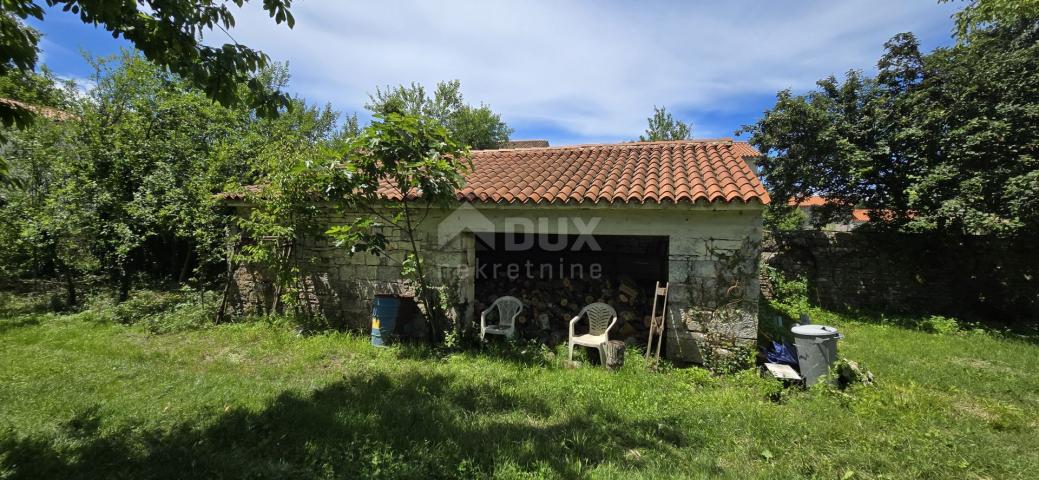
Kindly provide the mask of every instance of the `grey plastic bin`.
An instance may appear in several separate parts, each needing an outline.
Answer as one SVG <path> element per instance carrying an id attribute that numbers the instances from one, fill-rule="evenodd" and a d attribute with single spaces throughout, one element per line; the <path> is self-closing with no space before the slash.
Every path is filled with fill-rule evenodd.
<path id="1" fill-rule="evenodd" d="M 807 385 L 811 385 L 817 382 L 819 378 L 827 375 L 830 367 L 837 361 L 837 348 L 838 340 L 844 337 L 833 327 L 818 325 L 798 325 L 791 329 L 794 339 L 801 375 L 805 380 Z"/>

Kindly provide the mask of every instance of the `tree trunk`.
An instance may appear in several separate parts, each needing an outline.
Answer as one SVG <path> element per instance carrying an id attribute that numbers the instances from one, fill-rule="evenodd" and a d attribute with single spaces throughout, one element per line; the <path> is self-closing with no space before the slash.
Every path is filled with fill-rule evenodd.
<path id="1" fill-rule="evenodd" d="M 228 301 L 230 293 L 231 284 L 234 280 L 234 273 L 235 267 L 232 259 L 228 257 L 228 267 L 220 304 L 215 321 L 218 324 L 223 322 L 225 318 Z"/>
<path id="2" fill-rule="evenodd" d="M 124 266 L 120 266 L 116 275 L 117 289 L 117 303 L 128 301 L 131 284 L 130 276 Z"/>
<path id="3" fill-rule="evenodd" d="M 181 267 L 177 282 L 178 286 L 184 283 L 187 276 L 190 271 L 191 266 L 193 257 L 193 251 L 189 249 L 184 259 L 184 261 Z"/>
<path id="4" fill-rule="evenodd" d="M 292 260 L 294 240 L 292 242 L 285 246 L 283 256 L 284 254 L 282 265 L 278 267 L 283 271 L 276 272 L 277 280 L 271 306 L 268 315 L 278 314 L 281 307 L 280 300 L 285 282 L 284 271 L 288 266 Z"/>
<path id="5" fill-rule="evenodd" d="M 70 308 L 74 307 L 78 304 L 77 292 L 75 282 L 71 272 L 66 270 L 64 277 L 65 278 L 66 296 L 66 305 Z"/>
<path id="6" fill-rule="evenodd" d="M 410 209 L 405 194 L 404 207 L 404 213 L 408 238 L 415 261 L 419 295 L 426 307 L 427 314 L 430 331 L 429 340 L 433 346 L 441 340 L 443 331 L 441 324 L 443 313 L 435 294 L 430 287 L 425 275 L 424 266 L 415 238 L 415 227 L 412 222 Z"/>

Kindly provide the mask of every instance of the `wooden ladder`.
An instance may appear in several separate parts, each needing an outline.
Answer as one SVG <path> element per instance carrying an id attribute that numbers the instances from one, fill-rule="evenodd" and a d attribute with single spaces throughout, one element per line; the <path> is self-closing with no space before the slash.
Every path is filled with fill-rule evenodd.
<path id="1" fill-rule="evenodd" d="M 645 356 L 646 363 L 650 368 L 654 368 L 658 365 L 660 360 L 661 344 L 663 343 L 664 325 L 667 312 L 668 283 L 665 282 L 662 287 L 659 281 L 655 285 L 655 291 L 651 316 L 649 334 Z M 651 364 L 650 360 L 651 354 L 653 353 L 654 337 L 656 337 L 655 358 Z M 662 307 L 659 314 L 657 310 L 658 300 Z"/>

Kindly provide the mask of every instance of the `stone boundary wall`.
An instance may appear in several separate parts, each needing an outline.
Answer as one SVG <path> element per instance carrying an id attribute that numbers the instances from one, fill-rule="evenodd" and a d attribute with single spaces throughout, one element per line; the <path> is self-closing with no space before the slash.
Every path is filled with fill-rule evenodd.
<path id="1" fill-rule="evenodd" d="M 810 299 L 814 304 L 833 309 L 855 308 L 892 313 L 945 315 L 963 319 L 992 321 L 1008 324 L 1035 324 L 1039 318 L 1039 244 L 1032 239 L 1013 240 L 979 236 L 956 237 L 928 234 L 908 234 L 855 231 L 849 232 L 800 231 L 777 234 L 764 241 L 762 257 L 765 265 L 776 269 L 787 277 L 802 276 L 807 279 Z M 762 275 L 762 290 L 766 296 L 771 292 L 766 275 Z"/>

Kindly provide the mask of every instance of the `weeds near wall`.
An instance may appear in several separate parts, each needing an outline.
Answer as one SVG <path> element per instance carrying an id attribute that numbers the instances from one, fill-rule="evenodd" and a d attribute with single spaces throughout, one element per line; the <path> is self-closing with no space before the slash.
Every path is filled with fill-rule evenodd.
<path id="1" fill-rule="evenodd" d="M 803 277 L 788 278 L 775 268 L 762 265 L 762 270 L 771 290 L 770 302 L 772 307 L 791 318 L 797 318 L 801 313 L 805 313 L 811 308 L 808 299 L 808 287 L 807 280 Z"/>
<path id="2" fill-rule="evenodd" d="M 694 288 L 690 289 L 690 305 L 701 305 L 698 323 L 705 336 L 699 346 L 704 366 L 713 372 L 720 374 L 730 374 L 753 366 L 756 350 L 754 340 L 740 337 L 740 332 L 747 323 L 756 321 L 757 301 L 747 299 L 747 287 L 754 278 L 753 268 L 757 261 L 757 250 L 751 239 L 745 239 L 737 249 L 721 249 L 708 242 L 706 248 L 707 257 L 717 264 L 713 278 L 702 278 L 694 283 Z"/>

